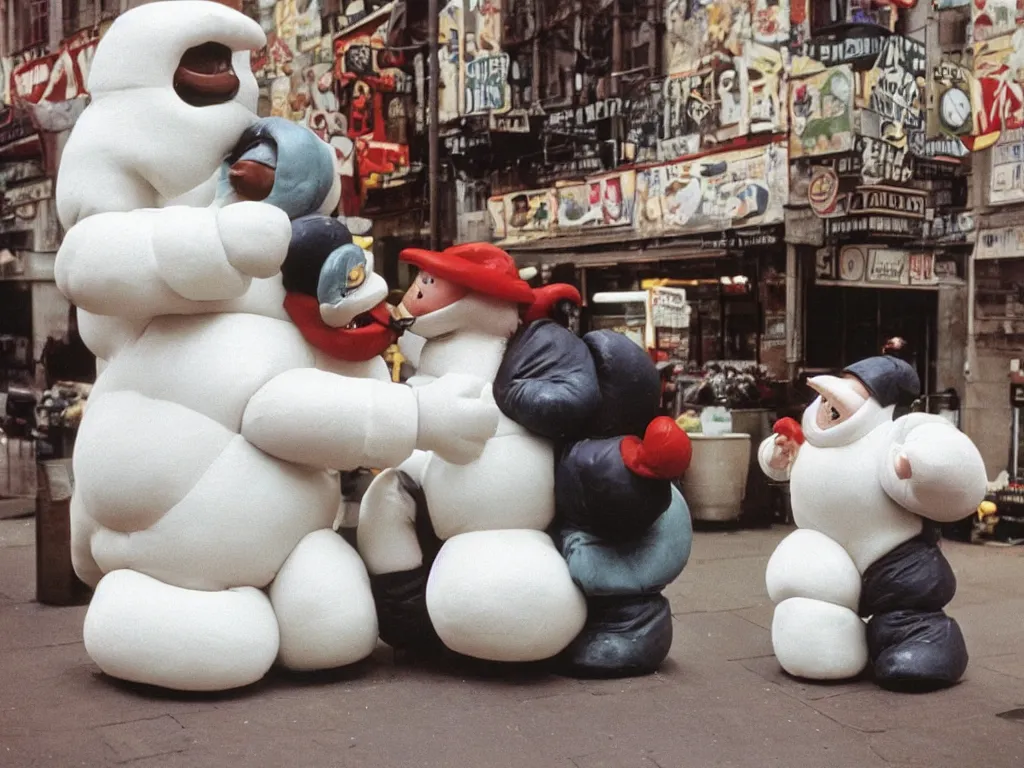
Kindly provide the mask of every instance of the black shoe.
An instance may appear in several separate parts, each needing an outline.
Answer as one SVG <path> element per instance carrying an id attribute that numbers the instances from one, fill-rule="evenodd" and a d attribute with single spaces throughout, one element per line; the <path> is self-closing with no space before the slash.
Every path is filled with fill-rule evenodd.
<path id="1" fill-rule="evenodd" d="M 968 651 L 960 628 L 955 620 L 941 611 L 929 612 L 902 610 L 874 616 L 869 622 L 867 632 L 870 658 L 876 682 L 882 687 L 890 690 L 908 692 L 927 692 L 951 686 L 960 680 L 968 666 Z"/>

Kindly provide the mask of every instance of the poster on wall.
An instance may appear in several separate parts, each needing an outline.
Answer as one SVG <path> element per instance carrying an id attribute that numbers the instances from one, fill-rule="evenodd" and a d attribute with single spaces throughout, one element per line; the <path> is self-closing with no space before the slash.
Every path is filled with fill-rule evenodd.
<path id="1" fill-rule="evenodd" d="M 533 239 L 550 234 L 557 216 L 557 200 L 553 189 L 544 189 L 515 192 L 490 199 L 487 205 L 492 217 L 492 228 L 495 238 L 511 242 Z M 495 201 L 500 199 L 500 205 Z"/>
<path id="2" fill-rule="evenodd" d="M 53 54 L 26 60 L 11 59 L 9 95 L 12 100 L 17 99 L 36 104 L 43 102 L 57 103 L 74 99 L 87 94 L 86 87 L 91 65 L 100 36 L 91 29 L 65 40 L 57 52 Z"/>
<path id="3" fill-rule="evenodd" d="M 587 228 L 632 225 L 635 201 L 635 171 L 628 172 L 607 174 L 581 182 L 557 187 L 557 226 L 560 231 Z"/>
<path id="4" fill-rule="evenodd" d="M 1016 0 L 974 0 L 971 4 L 971 26 L 973 30 L 973 41 L 978 42 L 985 41 L 1014 32 L 1019 26 L 1024 25 L 1024 6 Z"/>
<path id="5" fill-rule="evenodd" d="M 996 228 L 983 229 L 979 231 L 974 252 L 974 260 L 1009 259 L 1024 258 L 1024 226 L 1009 226 Z"/>
<path id="6" fill-rule="evenodd" d="M 934 255 L 930 253 L 920 253 L 877 246 L 859 245 L 848 245 L 837 249 L 829 248 L 819 250 L 816 259 L 816 277 L 818 282 L 837 283 L 850 287 L 913 286 L 932 286 L 937 284 L 934 266 Z"/>
<path id="7" fill-rule="evenodd" d="M 790 0 L 752 0 L 751 5 L 751 33 L 754 41 L 761 44 L 779 46 L 788 42 L 790 38 Z"/>
<path id="8" fill-rule="evenodd" d="M 974 47 L 972 104 L 973 108 L 973 149 L 977 151 L 990 146 L 998 137 L 1000 131 L 1024 127 L 1024 83 L 1020 78 L 1024 68 L 1024 25 L 1016 33 L 989 40 Z"/>
<path id="9" fill-rule="evenodd" d="M 669 232 L 701 232 L 780 223 L 784 217 L 783 207 L 788 197 L 788 164 L 785 146 L 780 143 L 772 143 L 763 147 L 709 155 L 696 159 L 647 168 L 637 172 L 637 189 L 636 218 L 638 230 L 646 234 Z"/>
<path id="10" fill-rule="evenodd" d="M 990 151 L 990 181 L 988 201 L 989 205 L 1001 205 L 1009 203 L 1024 202 L 1024 127 L 1001 132 L 999 139 Z"/>
<path id="11" fill-rule="evenodd" d="M 711 147 L 745 133 L 743 112 L 745 69 L 735 57 L 720 53 L 700 59 L 690 70 L 670 75 L 664 80 L 662 139 L 659 143 L 659 158 L 668 159 L 697 153 L 702 148 Z"/>
<path id="12" fill-rule="evenodd" d="M 461 94 L 463 87 L 461 61 L 461 34 L 463 10 L 463 0 L 452 0 L 441 9 L 439 20 L 439 46 L 438 55 L 440 79 L 439 96 L 439 119 L 441 123 L 450 122 L 458 118 L 460 111 Z"/>
<path id="13" fill-rule="evenodd" d="M 924 119 L 923 112 L 926 55 L 923 43 L 903 36 L 894 35 L 886 39 L 873 68 L 864 74 L 862 93 L 867 94 L 866 110 L 861 113 L 861 132 L 900 147 L 905 146 L 908 141 L 923 140 Z"/>
<path id="14" fill-rule="evenodd" d="M 753 134 L 760 133 L 780 133 L 786 131 L 788 124 L 788 106 L 785 93 L 786 85 L 785 75 L 786 63 L 783 51 L 759 44 L 746 44 L 741 58 L 745 71 L 746 81 L 743 88 L 744 102 L 745 132 Z"/>
<path id="15" fill-rule="evenodd" d="M 502 33 L 502 0 L 465 0 L 466 5 L 462 14 L 462 27 L 460 53 L 462 65 L 461 72 L 463 94 L 459 112 L 464 115 L 482 114 L 488 112 L 503 112 L 511 109 L 511 87 L 508 81 L 510 58 L 508 54 L 501 51 Z"/>
<path id="16" fill-rule="evenodd" d="M 847 152 L 853 148 L 852 118 L 855 90 L 854 76 L 851 67 L 845 65 L 828 69 L 800 79 L 792 79 L 789 85 L 790 137 L 790 157 L 822 155 Z"/>

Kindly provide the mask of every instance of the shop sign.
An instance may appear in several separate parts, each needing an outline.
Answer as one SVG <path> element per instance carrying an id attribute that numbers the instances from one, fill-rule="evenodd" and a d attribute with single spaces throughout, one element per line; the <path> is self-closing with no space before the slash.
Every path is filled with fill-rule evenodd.
<path id="1" fill-rule="evenodd" d="M 727 232 L 717 237 L 704 237 L 699 240 L 698 246 L 704 250 L 740 250 L 777 245 L 783 241 L 782 232 L 776 225 L 768 227 L 757 227 L 746 230 L 739 230 Z"/>
<path id="2" fill-rule="evenodd" d="M 556 192 L 558 203 L 557 225 L 560 232 L 598 227 L 613 227 L 633 224 L 636 178 L 635 170 L 623 173 L 614 173 L 590 179 L 580 183 L 557 187 Z"/>
<path id="3" fill-rule="evenodd" d="M 840 66 L 846 64 L 861 64 L 875 61 L 881 51 L 887 35 L 886 30 L 871 30 L 858 35 L 852 35 L 843 39 L 836 39 L 832 36 L 805 41 L 796 53 L 822 63 L 826 67 Z"/>
<path id="4" fill-rule="evenodd" d="M 845 206 L 840 207 L 840 183 L 839 178 L 835 170 L 829 167 L 820 166 L 813 169 L 808 187 L 808 198 L 811 208 L 817 216 L 824 218 L 839 215 L 843 215 Z"/>
<path id="5" fill-rule="evenodd" d="M 958 272 L 956 261 L 949 259 L 935 260 L 933 267 L 937 283 L 938 282 L 957 280 Z"/>
<path id="6" fill-rule="evenodd" d="M 1010 226 L 980 230 L 975 247 L 974 258 L 978 260 L 1024 258 L 1024 226 Z"/>
<path id="7" fill-rule="evenodd" d="M 10 145 L 35 134 L 36 132 L 27 114 L 13 107 L 8 106 L 0 108 L 0 148 Z"/>
<path id="8" fill-rule="evenodd" d="M 825 70 L 804 78 L 791 80 L 789 90 L 789 103 L 791 127 L 790 142 L 790 157 L 798 157 L 832 154 L 850 151 L 854 145 L 852 116 L 854 107 L 855 85 L 853 72 L 849 64 Z"/>
<path id="9" fill-rule="evenodd" d="M 542 169 L 537 178 L 541 184 L 549 184 L 558 179 L 579 178 L 603 171 L 605 167 L 600 157 L 595 154 L 588 154 L 566 161 L 552 164 Z"/>
<path id="10" fill-rule="evenodd" d="M 933 254 L 910 252 L 905 250 L 863 245 L 848 245 L 838 249 L 828 248 L 819 250 L 816 259 L 816 280 L 838 281 L 845 285 L 863 287 L 886 285 L 892 286 L 933 285 L 937 283 Z"/>
<path id="11" fill-rule="evenodd" d="M 950 213 L 938 216 L 926 223 L 924 238 L 939 244 L 959 244 L 968 243 L 975 231 L 976 223 L 973 215 L 966 212 Z"/>
<path id="12" fill-rule="evenodd" d="M 20 182 L 33 179 L 38 178 L 44 175 L 44 171 L 40 162 L 33 160 L 16 162 L 8 162 L 0 165 L 0 190 Z"/>
<path id="13" fill-rule="evenodd" d="M 89 31 L 65 41 L 57 53 L 28 60 L 15 67 L 11 74 L 11 92 L 17 98 L 31 103 L 67 101 L 86 94 L 86 85 L 90 68 L 99 39 Z"/>
<path id="14" fill-rule="evenodd" d="M 865 185 L 889 183 L 905 183 L 913 177 L 913 161 L 907 149 L 897 147 L 885 141 L 867 136 L 859 136 L 857 142 L 861 163 L 859 171 L 860 176 Z"/>
<path id="15" fill-rule="evenodd" d="M 883 215 L 892 215 L 913 218 L 924 218 L 927 198 L 927 193 L 923 191 L 885 187 L 862 187 L 855 190 L 850 197 L 850 201 L 848 210 L 852 213 L 875 213 Z"/>
<path id="16" fill-rule="evenodd" d="M 651 236 L 665 234 L 724 230 L 780 223 L 784 220 L 784 206 L 788 198 L 789 168 L 784 144 L 773 143 L 758 148 L 713 154 L 694 159 L 645 168 L 637 172 L 636 223 L 640 233 Z"/>
<path id="17" fill-rule="evenodd" d="M 488 128 L 491 132 L 500 133 L 530 133 L 530 127 L 529 116 L 526 110 L 513 110 L 503 114 L 499 114 L 495 112 L 488 113 Z"/>
<path id="18" fill-rule="evenodd" d="M 824 220 L 826 237 L 831 238 L 851 236 L 873 236 L 914 239 L 920 237 L 923 230 L 923 223 L 920 219 L 872 214 L 863 214 Z"/>
<path id="19" fill-rule="evenodd" d="M 545 131 L 549 133 L 585 137 L 596 137 L 596 127 L 598 123 L 621 115 L 630 109 L 630 104 L 618 98 L 609 98 L 576 108 L 556 111 L 548 113 L 545 125 Z"/>
<path id="20" fill-rule="evenodd" d="M 53 197 L 53 179 L 45 179 L 37 182 L 16 187 L 8 188 L 4 194 L 4 211 L 10 211 L 32 205 L 42 200 L 49 199 Z"/>
<path id="21" fill-rule="evenodd" d="M 1002 132 L 999 141 L 990 149 L 990 177 L 988 203 L 993 206 L 1024 201 L 1024 127 Z"/>
<path id="22" fill-rule="evenodd" d="M 940 11 L 968 6 L 972 0 L 933 0 L 933 8 Z"/>

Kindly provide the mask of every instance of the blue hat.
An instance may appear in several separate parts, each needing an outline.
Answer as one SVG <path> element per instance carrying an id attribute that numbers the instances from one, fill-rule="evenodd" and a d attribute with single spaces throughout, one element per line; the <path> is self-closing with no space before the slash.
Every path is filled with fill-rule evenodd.
<path id="1" fill-rule="evenodd" d="M 884 407 L 895 405 L 907 405 L 921 395 L 921 385 L 918 375 L 914 368 L 906 362 L 894 356 L 877 356 L 862 360 L 844 368 L 843 372 L 856 377 L 865 387 L 873 398 Z"/>

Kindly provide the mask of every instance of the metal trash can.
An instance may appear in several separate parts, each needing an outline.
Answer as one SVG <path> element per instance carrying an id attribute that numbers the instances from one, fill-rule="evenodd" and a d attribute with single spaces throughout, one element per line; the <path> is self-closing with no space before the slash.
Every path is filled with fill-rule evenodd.
<path id="1" fill-rule="evenodd" d="M 39 603 L 60 606 L 78 605 L 87 601 L 89 589 L 80 581 L 74 572 L 71 555 L 70 503 L 73 489 L 73 476 L 70 458 L 37 462 L 36 533 L 36 598 Z"/>

